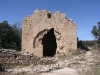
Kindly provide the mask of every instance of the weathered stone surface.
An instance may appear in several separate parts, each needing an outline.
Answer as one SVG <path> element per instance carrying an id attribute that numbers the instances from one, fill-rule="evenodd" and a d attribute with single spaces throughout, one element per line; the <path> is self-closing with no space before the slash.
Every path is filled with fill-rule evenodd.
<path id="1" fill-rule="evenodd" d="M 57 12 L 53 13 L 45 10 L 40 10 L 38 9 L 33 12 L 35 13 L 29 16 L 24 19 L 23 20 L 22 35 L 22 51 L 27 52 L 32 52 L 36 55 L 40 57 L 43 57 L 43 47 L 44 47 L 42 43 L 43 41 L 44 36 L 53 28 L 54 28 L 54 33 L 56 40 L 57 46 L 55 55 L 63 53 L 64 54 L 68 54 L 68 51 L 71 50 L 77 50 L 77 36 L 76 32 L 77 28 L 75 24 L 72 19 L 67 19 L 65 14 L 63 13 Z"/>
<path id="2" fill-rule="evenodd" d="M 6 49 L 0 49 L 0 66 L 1 64 L 0 68 L 1 67 L 9 68 L 21 65 L 22 66 L 26 66 L 31 64 L 35 65 L 39 65 L 38 64 L 40 60 L 41 59 L 35 56 L 37 55 L 32 54 L 34 55 L 30 54 L 26 54 L 25 56 L 25 53 L 18 52 L 14 50 Z"/>

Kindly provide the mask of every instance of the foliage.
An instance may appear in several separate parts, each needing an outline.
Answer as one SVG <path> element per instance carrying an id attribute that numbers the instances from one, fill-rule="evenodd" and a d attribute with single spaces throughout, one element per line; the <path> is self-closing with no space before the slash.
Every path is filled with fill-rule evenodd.
<path id="1" fill-rule="evenodd" d="M 0 23 L 0 48 L 13 49 L 18 49 L 19 50 L 20 49 L 21 41 L 21 28 L 19 28 L 18 29 L 17 24 L 12 25 L 11 27 L 10 23 L 9 25 L 7 21 L 4 21 Z"/>
<path id="2" fill-rule="evenodd" d="M 91 46 L 95 45 L 95 41 L 93 40 L 89 40 L 91 41 L 82 41 L 82 44 L 86 47 L 93 47 Z"/>
<path id="3" fill-rule="evenodd" d="M 100 48 L 100 20 L 98 23 L 98 26 L 94 25 L 93 28 L 91 32 L 94 37 L 95 38 L 97 42 L 98 48 Z"/>
<path id="4" fill-rule="evenodd" d="M 98 27 L 94 25 L 92 30 L 91 33 L 93 34 L 94 38 L 98 40 L 99 38 L 100 40 L 100 20 L 98 23 Z"/>
<path id="5" fill-rule="evenodd" d="M 95 40 L 85 40 L 87 41 L 78 40 L 78 37 L 77 39 L 77 47 L 82 49 L 89 50 L 88 47 L 91 47 L 95 45 Z"/>

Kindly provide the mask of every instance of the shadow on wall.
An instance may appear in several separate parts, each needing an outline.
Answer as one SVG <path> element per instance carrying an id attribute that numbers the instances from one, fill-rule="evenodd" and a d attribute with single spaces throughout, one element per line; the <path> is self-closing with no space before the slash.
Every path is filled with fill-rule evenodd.
<path id="1" fill-rule="evenodd" d="M 44 32 L 49 31 L 48 29 L 44 29 L 44 30 L 39 32 L 34 39 L 33 44 L 33 48 L 35 48 L 36 39 L 41 35 L 43 35 Z"/>
<path id="2" fill-rule="evenodd" d="M 36 36 L 34 39 L 33 44 L 33 48 L 35 48 L 36 39 L 41 35 L 43 35 L 43 33 L 47 31 L 47 33 L 50 29 L 45 29 L 41 31 L 40 31 Z M 61 33 L 59 33 L 59 32 L 55 30 L 55 32 L 59 35 L 61 35 Z M 54 28 L 50 28 L 52 29 Z"/>

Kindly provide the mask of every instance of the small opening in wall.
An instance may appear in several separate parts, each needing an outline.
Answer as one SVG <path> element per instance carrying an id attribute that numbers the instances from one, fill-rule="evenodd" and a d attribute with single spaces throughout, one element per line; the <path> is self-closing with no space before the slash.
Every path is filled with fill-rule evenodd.
<path id="1" fill-rule="evenodd" d="M 51 18 L 51 14 L 49 12 L 47 15 L 48 18 Z"/>

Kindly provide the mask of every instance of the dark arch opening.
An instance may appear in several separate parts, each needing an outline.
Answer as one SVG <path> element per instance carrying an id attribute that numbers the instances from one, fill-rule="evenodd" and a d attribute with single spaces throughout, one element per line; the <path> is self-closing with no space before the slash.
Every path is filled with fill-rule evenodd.
<path id="1" fill-rule="evenodd" d="M 42 40 L 43 50 L 43 57 L 49 56 L 47 57 L 53 57 L 56 53 L 57 43 L 56 42 L 56 38 L 54 34 L 54 28 L 51 28 L 47 34 L 45 34 Z"/>
<path id="2" fill-rule="evenodd" d="M 47 15 L 48 18 L 51 18 L 51 14 L 49 12 Z"/>

